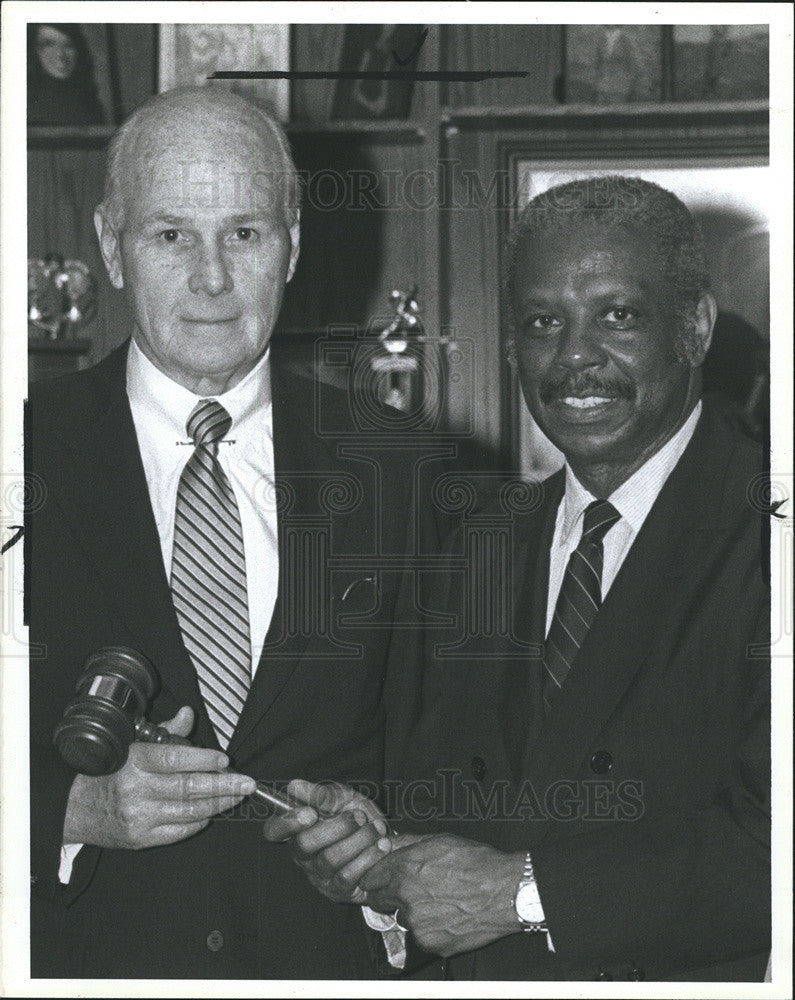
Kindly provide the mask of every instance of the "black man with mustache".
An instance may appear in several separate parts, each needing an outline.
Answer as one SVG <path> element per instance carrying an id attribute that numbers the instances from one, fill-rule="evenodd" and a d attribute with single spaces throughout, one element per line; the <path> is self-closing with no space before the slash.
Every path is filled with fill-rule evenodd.
<path id="1" fill-rule="evenodd" d="M 440 956 L 450 979 L 762 981 L 770 947 L 769 580 L 763 559 L 765 515 L 751 497 L 764 469 L 761 453 L 702 392 L 700 368 L 710 343 L 716 312 L 697 224 L 671 192 L 639 179 L 613 175 L 559 185 L 533 199 L 520 218 L 507 250 L 506 299 L 514 319 L 510 347 L 528 409 L 565 458 L 565 468 L 544 482 L 539 505 L 514 519 L 509 594 L 473 590 L 455 564 L 466 551 L 460 534 L 447 545 L 451 560 L 416 603 L 428 613 L 427 627 L 400 636 L 392 662 L 392 725 L 406 727 L 406 740 L 387 771 L 407 791 L 394 815 L 390 851 L 335 837 L 332 819 L 295 834 L 289 817 L 271 825 L 266 836 L 294 836 L 294 854 L 318 888 L 393 913 L 423 949 Z M 438 623 L 443 612 L 465 622 L 467 600 L 512 610 L 512 637 L 527 641 L 528 657 L 504 656 L 505 634 L 484 638 L 478 659 L 455 658 L 455 630 Z M 316 803 L 319 790 L 297 784 L 296 793 Z"/>

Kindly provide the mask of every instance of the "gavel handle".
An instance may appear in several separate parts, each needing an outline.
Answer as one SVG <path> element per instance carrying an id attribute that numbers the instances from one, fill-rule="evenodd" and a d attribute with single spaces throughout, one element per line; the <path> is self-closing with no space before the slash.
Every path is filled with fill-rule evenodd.
<path id="1" fill-rule="evenodd" d="M 152 723 L 144 718 L 140 718 L 135 724 L 135 735 L 136 739 L 143 742 L 163 744 L 182 745 L 192 745 L 188 739 L 171 733 L 163 727 Z"/>
<path id="2" fill-rule="evenodd" d="M 294 799 L 285 793 L 278 792 L 265 782 L 258 782 L 255 790 L 250 797 L 267 807 L 271 814 L 282 815 L 304 804 Z M 135 730 L 137 739 L 144 742 L 178 745 L 192 745 L 188 739 L 171 733 L 163 727 L 151 723 L 144 719 L 136 721 Z"/>

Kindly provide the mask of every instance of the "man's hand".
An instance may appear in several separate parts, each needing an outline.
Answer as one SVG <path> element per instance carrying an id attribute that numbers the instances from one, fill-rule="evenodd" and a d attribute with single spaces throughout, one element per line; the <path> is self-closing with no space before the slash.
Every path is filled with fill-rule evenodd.
<path id="1" fill-rule="evenodd" d="M 253 778 L 224 771 L 230 762 L 222 752 L 190 746 L 136 742 L 131 745 L 128 759 L 120 770 L 110 775 L 96 777 L 77 775 L 70 791 L 64 826 L 63 842 L 113 848 L 137 849 L 172 843 L 187 838 L 205 827 L 212 816 L 233 807 L 257 787 Z M 164 726 L 174 735 L 187 736 L 193 725 L 193 711 L 185 706 Z"/>
<path id="2" fill-rule="evenodd" d="M 390 851 L 390 842 L 386 837 L 389 828 L 382 814 L 372 800 L 340 784 L 315 785 L 305 781 L 293 780 L 286 789 L 291 796 L 307 805 L 282 816 L 274 817 L 264 822 L 265 839 L 276 842 L 292 839 L 293 857 L 315 887 L 330 899 L 340 902 L 363 903 L 366 895 L 357 887 L 360 876 Z"/>
<path id="3" fill-rule="evenodd" d="M 400 922 L 412 931 L 419 945 L 425 950 L 445 957 L 476 948 L 521 930 L 513 902 L 523 872 L 525 853 L 507 854 L 475 841 L 448 835 L 431 835 L 426 837 L 394 836 L 392 852 L 362 876 L 358 885 L 367 892 L 366 904 L 379 911 L 390 914 L 398 909 Z"/>

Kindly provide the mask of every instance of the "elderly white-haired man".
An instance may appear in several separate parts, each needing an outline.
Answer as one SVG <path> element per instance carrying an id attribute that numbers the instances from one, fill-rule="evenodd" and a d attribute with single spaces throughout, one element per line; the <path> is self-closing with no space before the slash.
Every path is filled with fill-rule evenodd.
<path id="1" fill-rule="evenodd" d="M 124 124 L 110 146 L 106 197 L 95 213 L 96 229 L 110 281 L 125 293 L 134 317 L 129 339 L 92 369 L 30 389 L 26 468 L 46 485 L 46 502 L 28 518 L 29 638 L 42 655 L 31 660 L 31 969 L 33 977 L 356 978 L 371 974 L 369 935 L 359 909 L 325 900 L 310 888 L 284 846 L 268 843 L 250 799 L 255 779 L 285 782 L 299 773 L 318 781 L 377 782 L 382 775 L 382 679 L 397 584 L 395 573 L 378 575 L 377 559 L 402 551 L 406 519 L 384 518 L 381 505 L 391 501 L 407 509 L 411 479 L 397 454 L 340 457 L 336 443 L 356 433 L 346 393 L 291 374 L 280 366 L 269 344 L 286 284 L 294 274 L 299 250 L 299 187 L 286 136 L 272 117 L 236 95 L 210 87 L 172 91 L 149 100 Z M 103 647 L 122 645 L 150 659 L 161 679 L 149 715 L 193 745 L 132 744 L 125 764 L 115 773 L 95 777 L 77 773 L 53 749 L 53 735 L 87 657 Z M 379 831 L 353 811 L 343 819 L 348 833 L 362 827 L 364 841 L 377 841 Z"/>

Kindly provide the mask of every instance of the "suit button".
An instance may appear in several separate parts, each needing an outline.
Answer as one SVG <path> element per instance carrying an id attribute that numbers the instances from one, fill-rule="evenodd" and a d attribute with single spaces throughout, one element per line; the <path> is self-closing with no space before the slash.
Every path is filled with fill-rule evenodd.
<path id="1" fill-rule="evenodd" d="M 479 756 L 474 756 L 471 762 L 471 771 L 476 780 L 482 780 L 486 772 L 486 762 Z"/>
<path id="2" fill-rule="evenodd" d="M 610 973 L 600 968 L 597 977 L 596 976 L 597 981 L 612 981 L 613 977 Z"/>
<path id="3" fill-rule="evenodd" d="M 612 768 L 613 762 L 612 755 L 607 751 L 603 750 L 599 750 L 594 752 L 590 759 L 590 767 L 592 771 L 597 774 L 605 774 Z"/>
<path id="4" fill-rule="evenodd" d="M 641 981 L 645 979 L 645 972 L 641 969 L 633 965 L 633 966 L 629 973 L 628 977 L 629 981 Z"/>
<path id="5" fill-rule="evenodd" d="M 224 940 L 223 936 L 219 930 L 213 930 L 208 936 L 206 940 L 207 947 L 212 951 L 215 952 L 219 951 L 224 945 Z"/>

